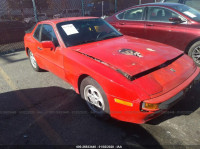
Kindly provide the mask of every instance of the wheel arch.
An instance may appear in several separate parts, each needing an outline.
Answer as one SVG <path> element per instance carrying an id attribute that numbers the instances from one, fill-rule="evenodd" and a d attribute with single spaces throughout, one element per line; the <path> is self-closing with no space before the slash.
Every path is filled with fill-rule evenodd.
<path id="1" fill-rule="evenodd" d="M 200 37 L 199 37 L 195 39 L 188 44 L 185 50 L 185 53 L 188 54 L 189 50 L 193 44 L 194 44 L 199 41 L 200 41 Z"/>
<path id="2" fill-rule="evenodd" d="M 27 46 L 25 49 L 27 57 L 28 56 L 29 56 L 28 50 L 29 51 L 30 50 Z"/>
<path id="3" fill-rule="evenodd" d="M 81 83 L 85 78 L 90 76 L 91 77 L 90 75 L 86 74 L 81 74 L 78 78 L 77 84 L 78 82 L 77 86 L 78 84 L 77 88 L 78 86 L 77 90 L 79 94 L 80 92 L 80 87 Z"/>

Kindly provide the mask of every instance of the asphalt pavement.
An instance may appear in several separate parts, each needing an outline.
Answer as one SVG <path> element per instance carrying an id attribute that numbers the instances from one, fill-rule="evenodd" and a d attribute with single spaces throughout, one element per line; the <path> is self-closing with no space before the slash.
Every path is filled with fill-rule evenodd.
<path id="1" fill-rule="evenodd" d="M 34 72 L 24 51 L 22 50 L 8 53 L 0 54 L 0 145 L 71 145 L 75 148 L 83 147 L 87 145 L 90 147 L 105 148 L 113 147 L 132 148 L 179 148 L 183 149 L 188 148 L 200 148 L 200 83 L 193 87 L 191 91 L 187 94 L 185 98 L 178 103 L 165 114 L 145 124 L 141 125 L 123 122 L 112 119 L 105 121 L 96 118 L 89 114 L 85 103 L 69 84 L 60 79 L 56 76 L 49 72 Z"/>

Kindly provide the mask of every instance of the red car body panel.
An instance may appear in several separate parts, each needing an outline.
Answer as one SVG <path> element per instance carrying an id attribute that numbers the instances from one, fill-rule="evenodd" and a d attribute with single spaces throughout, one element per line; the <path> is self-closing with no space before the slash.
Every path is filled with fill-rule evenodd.
<path id="1" fill-rule="evenodd" d="M 182 52 L 172 47 L 158 43 L 141 39 L 125 36 L 105 40 L 71 47 L 66 47 L 57 31 L 56 24 L 63 21 L 85 19 L 93 19 L 91 18 L 70 18 L 66 19 L 63 19 L 44 21 L 37 24 L 49 24 L 53 27 L 59 42 L 59 47 L 52 51 L 49 49 L 38 50 L 38 47 L 43 45 L 32 36 L 36 28 L 30 33 L 25 35 L 24 40 L 26 52 L 31 49 L 40 68 L 48 70 L 58 76 L 72 85 L 77 93 L 79 93 L 80 79 L 86 76 L 90 76 L 100 84 L 107 96 L 109 104 L 111 117 L 115 118 L 119 120 L 137 123 L 143 123 L 165 112 L 165 110 L 161 110 L 154 112 L 149 111 L 145 112 L 141 112 L 141 105 L 143 101 L 150 103 L 161 103 L 166 101 L 180 92 L 185 89 L 188 85 L 192 83 L 199 73 L 199 68 L 196 67 L 191 58 L 185 55 L 180 56 L 177 60 L 165 67 L 155 70 L 132 81 L 128 79 L 116 70 L 116 68 L 126 72 L 132 76 L 155 67 L 182 54 Z M 116 52 L 125 48 L 134 50 L 140 52 L 144 57 L 130 56 L 120 54 Z M 115 102 L 114 98 L 133 103 L 133 107 L 126 106 Z M 169 71 L 173 68 L 176 72 Z"/>
<path id="2" fill-rule="evenodd" d="M 105 19 L 107 21 L 116 28 L 122 33 L 126 35 L 137 37 L 162 43 L 169 45 L 186 52 L 187 53 L 190 47 L 195 41 L 199 41 L 200 39 L 200 23 L 193 20 L 184 14 L 170 7 L 165 3 L 154 3 L 150 4 L 147 4 L 135 6 L 129 8 L 121 11 Z M 118 20 L 116 16 L 121 13 L 125 11 L 133 8 L 146 7 L 151 7 L 153 6 L 158 7 L 162 7 L 173 11 L 182 16 L 187 20 L 187 24 L 178 24 L 159 22 L 148 21 L 144 20 L 140 21 L 136 21 Z"/>
<path id="3" fill-rule="evenodd" d="M 174 51 L 173 48 L 166 47 L 165 45 L 152 43 L 147 41 L 139 40 L 136 38 L 131 38 L 127 36 L 122 37 L 124 38 L 121 37 L 104 41 L 102 41 L 98 43 L 93 44 L 89 44 L 85 46 L 82 46 L 80 50 L 78 47 L 78 51 L 82 53 L 86 54 L 99 59 L 111 65 L 116 67 L 132 76 L 157 66 L 160 64 L 162 64 L 168 60 L 170 60 L 178 56 L 183 52 L 179 51 Z M 128 55 L 129 56 L 118 53 L 120 52 L 118 51 L 123 49 L 131 49 L 138 52 L 141 53 L 142 57 L 141 58 L 136 56 Z M 155 51 L 151 51 L 147 50 L 148 48 Z M 99 47 L 100 44 L 101 48 L 101 49 L 96 47 Z M 112 42 L 114 44 L 109 44 Z M 133 47 L 137 47 L 135 48 L 133 49 Z M 102 49 L 104 49 L 103 53 Z"/>

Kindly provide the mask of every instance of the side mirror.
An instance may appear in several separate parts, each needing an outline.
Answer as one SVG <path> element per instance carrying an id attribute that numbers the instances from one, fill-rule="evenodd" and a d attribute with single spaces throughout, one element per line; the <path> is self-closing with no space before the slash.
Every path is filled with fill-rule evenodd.
<path id="1" fill-rule="evenodd" d="M 184 22 L 184 21 L 180 19 L 182 18 L 175 17 L 171 17 L 173 18 L 169 18 L 169 21 L 174 23 L 175 24 L 179 24 Z"/>
<path id="2" fill-rule="evenodd" d="M 44 48 L 48 48 L 52 50 L 55 50 L 56 48 L 53 42 L 51 41 L 43 41 L 42 44 L 43 49 Z"/>

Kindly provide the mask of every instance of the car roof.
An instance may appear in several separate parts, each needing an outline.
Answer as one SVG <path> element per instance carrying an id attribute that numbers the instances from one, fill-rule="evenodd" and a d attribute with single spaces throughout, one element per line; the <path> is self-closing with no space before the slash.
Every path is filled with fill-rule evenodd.
<path id="1" fill-rule="evenodd" d="M 183 5 L 185 4 L 177 3 L 171 3 L 167 2 L 161 3 L 163 2 L 159 2 L 155 3 L 148 3 L 134 6 L 130 7 L 131 8 L 141 6 L 167 6 L 165 7 L 178 6 Z"/>
<path id="2" fill-rule="evenodd" d="M 69 17 L 67 18 L 62 18 L 47 20 L 39 22 L 42 23 L 54 23 L 55 24 L 68 21 L 80 20 L 89 19 L 94 19 L 99 17 Z"/>

